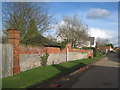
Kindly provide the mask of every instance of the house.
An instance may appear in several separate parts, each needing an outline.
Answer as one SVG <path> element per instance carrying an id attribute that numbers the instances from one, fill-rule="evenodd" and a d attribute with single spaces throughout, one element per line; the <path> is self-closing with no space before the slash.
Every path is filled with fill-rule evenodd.
<path id="1" fill-rule="evenodd" d="M 98 48 L 99 50 L 107 52 L 109 51 L 113 51 L 113 48 L 110 46 L 102 46 Z"/>
<path id="2" fill-rule="evenodd" d="M 115 51 L 120 50 L 120 47 L 116 47 L 112 49 Z"/>
<path id="3" fill-rule="evenodd" d="M 76 46 L 77 48 L 88 47 L 95 47 L 96 45 L 95 41 L 95 37 L 90 37 L 90 41 L 85 42 L 88 44 L 83 44 L 81 45 L 77 44 Z M 56 41 L 60 43 L 64 41 L 67 42 L 67 39 L 62 39 L 59 35 L 56 39 Z"/>

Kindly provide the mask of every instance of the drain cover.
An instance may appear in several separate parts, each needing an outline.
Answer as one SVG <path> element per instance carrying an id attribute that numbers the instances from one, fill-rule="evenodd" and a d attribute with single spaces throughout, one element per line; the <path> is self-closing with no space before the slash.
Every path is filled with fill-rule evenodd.
<path id="1" fill-rule="evenodd" d="M 66 81 L 70 79 L 68 78 L 62 78 L 59 80 L 64 81 Z"/>
<path id="2" fill-rule="evenodd" d="M 56 88 L 62 85 L 53 83 L 48 85 L 53 88 Z"/>

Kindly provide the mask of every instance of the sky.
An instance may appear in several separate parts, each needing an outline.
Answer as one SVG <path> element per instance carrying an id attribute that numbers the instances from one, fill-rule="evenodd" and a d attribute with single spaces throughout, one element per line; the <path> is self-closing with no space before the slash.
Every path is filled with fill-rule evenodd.
<path id="1" fill-rule="evenodd" d="M 89 29 L 90 35 L 96 38 L 101 38 L 110 39 L 111 43 L 113 43 L 115 46 L 118 45 L 118 3 L 116 2 L 48 2 L 49 9 L 49 13 L 55 17 L 59 25 L 62 21 L 62 16 L 65 15 L 71 16 L 76 15 L 83 21 L 83 23 L 89 26 Z"/>
<path id="2" fill-rule="evenodd" d="M 3 22 L 2 21 L 2 16 L 1 18 L 2 10 L 2 2 L 0 0 L 0 22 Z M 1 23 L 0 24 L 0 29 L 1 27 Z"/>
<path id="3" fill-rule="evenodd" d="M 65 0 L 63 0 L 68 2 L 51 2 L 51 1 L 55 1 L 53 0 L 47 0 L 45 1 L 50 1 L 50 2 L 47 2 L 49 9 L 49 14 L 51 15 L 57 20 L 58 24 L 62 23 L 62 16 L 64 15 L 68 15 L 70 16 L 75 15 L 79 16 L 79 17 L 83 22 L 85 24 L 89 26 L 89 29 L 90 35 L 96 38 L 103 38 L 110 39 L 111 43 L 113 43 L 116 47 L 118 44 L 118 2 L 114 2 L 112 1 L 114 0 L 109 0 L 107 1 L 111 1 L 113 2 L 88 2 L 86 1 L 88 0 L 84 0 L 87 2 L 72 2 Z M 4 0 L 7 1 L 20 1 L 18 0 Z M 99 0 L 97 1 L 101 1 L 103 0 Z M 27 0 L 30 1 L 32 0 Z M 19 0 L 21 1 L 23 0 Z M 40 0 L 36 0 L 38 1 Z M 80 1 L 82 0 L 78 0 Z M 91 0 L 93 1 L 95 0 Z"/>

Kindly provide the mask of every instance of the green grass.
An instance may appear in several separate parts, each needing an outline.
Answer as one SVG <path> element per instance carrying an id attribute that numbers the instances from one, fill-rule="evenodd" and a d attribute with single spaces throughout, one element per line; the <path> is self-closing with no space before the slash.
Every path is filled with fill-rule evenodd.
<path id="1" fill-rule="evenodd" d="M 87 64 L 93 61 L 98 59 L 99 58 L 101 57 L 99 55 L 98 57 L 85 59 L 80 60 L 76 60 L 62 63 L 60 64 L 52 65 L 41 67 L 35 68 L 30 70 L 24 71 L 26 72 L 21 72 L 21 73 L 10 77 L 4 78 L 2 80 L 2 87 L 5 88 L 24 88 L 37 83 L 47 80 L 56 76 L 58 76 L 65 73 L 75 69 L 83 65 L 83 64 Z"/>

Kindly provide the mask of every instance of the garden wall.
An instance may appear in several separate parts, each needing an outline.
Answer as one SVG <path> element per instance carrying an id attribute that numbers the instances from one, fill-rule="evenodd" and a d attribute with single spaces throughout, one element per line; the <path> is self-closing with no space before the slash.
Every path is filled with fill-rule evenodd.
<path id="1" fill-rule="evenodd" d="M 92 52 L 93 54 L 92 50 L 74 49 L 71 48 L 71 44 L 67 44 L 66 46 L 67 47 L 62 50 L 59 49 L 61 48 L 55 47 L 38 47 L 26 46 L 20 45 L 19 47 L 20 51 L 19 49 L 20 59 L 20 71 L 23 71 L 31 69 L 37 67 L 41 66 L 41 56 L 45 54 L 46 53 L 50 54 L 49 55 L 48 59 L 47 60 L 47 65 L 57 64 L 68 61 L 76 60 L 80 59 L 87 58 L 90 56 L 93 57 Z"/>
<path id="2" fill-rule="evenodd" d="M 57 64 L 68 61 L 76 60 L 84 58 L 87 58 L 87 53 L 77 52 L 69 52 L 68 56 L 68 60 L 66 60 L 67 58 L 67 54 L 49 54 L 49 56 L 47 60 L 47 65 Z M 41 66 L 41 61 L 40 63 L 41 59 L 41 54 L 20 54 L 20 71 L 24 71 L 37 67 Z"/>
<path id="3" fill-rule="evenodd" d="M 60 64 L 58 63 L 69 61 L 76 60 L 84 58 L 88 58 L 89 56 L 93 57 L 93 50 L 87 50 L 81 49 L 83 50 L 77 49 L 75 49 L 71 48 L 71 44 L 67 44 L 65 48 L 61 50 L 59 49 L 61 48 L 55 47 L 45 47 L 31 46 L 27 46 L 19 44 L 20 34 L 20 32 L 16 30 L 9 30 L 8 32 L 9 40 L 8 38 L 8 43 L 12 45 L 13 47 L 13 75 L 20 73 L 21 71 L 25 71 L 33 68 L 41 66 L 41 56 L 42 56 L 47 53 L 49 54 L 49 56 L 47 60 L 47 65 L 56 64 Z"/>

